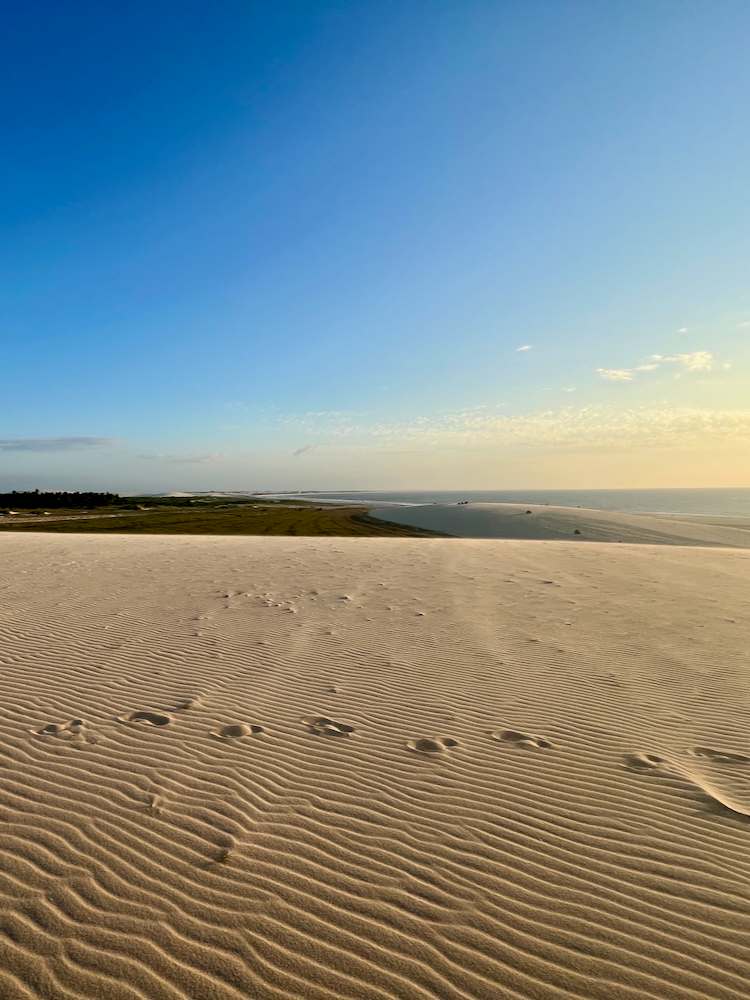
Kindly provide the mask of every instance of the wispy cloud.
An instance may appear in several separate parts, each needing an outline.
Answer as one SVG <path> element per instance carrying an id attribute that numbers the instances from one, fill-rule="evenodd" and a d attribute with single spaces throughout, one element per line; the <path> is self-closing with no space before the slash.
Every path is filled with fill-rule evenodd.
<path id="1" fill-rule="evenodd" d="M 145 453 L 137 456 L 139 459 L 159 462 L 171 464 L 203 464 L 218 461 L 224 456 L 218 453 L 194 454 L 183 455 L 175 454 Z"/>
<path id="2" fill-rule="evenodd" d="M 526 345 L 522 345 L 516 348 L 516 352 L 527 352 L 533 349 L 533 345 L 527 344 Z"/>
<path id="3" fill-rule="evenodd" d="M 333 447 L 351 447 L 390 452 L 396 450 L 452 450 L 468 448 L 490 450 L 511 446 L 548 448 L 561 447 L 577 451 L 603 447 L 691 445 L 700 440 L 725 441 L 732 439 L 750 440 L 750 410 L 716 410 L 669 406 L 624 408 L 584 406 L 539 411 L 526 414 L 504 415 L 492 410 L 469 409 L 413 418 L 407 421 L 382 422 L 370 424 L 349 424 L 345 433 L 333 424 L 329 435 L 325 421 L 318 425 L 317 433 Z"/>
<path id="4" fill-rule="evenodd" d="M 687 327 L 682 327 L 677 330 L 677 333 L 681 334 L 685 334 L 689 331 Z"/>
<path id="5" fill-rule="evenodd" d="M 332 410 L 322 410 L 318 411 L 308 411 L 297 414 L 280 415 L 272 422 L 293 428 L 302 436 L 314 435 L 324 428 L 327 436 L 346 436 L 356 425 L 356 418 L 361 415 L 353 412 Z M 308 448 L 313 446 L 308 444 Z"/>
<path id="6" fill-rule="evenodd" d="M 713 354 L 707 351 L 695 351 L 697 352 L 675 354 L 663 356 L 659 355 L 652 355 L 652 361 L 658 365 L 663 364 L 676 364 L 684 368 L 689 371 L 702 372 L 707 372 L 713 370 L 716 364 L 716 361 Z"/>
<path id="7" fill-rule="evenodd" d="M 0 451 L 11 452 L 57 452 L 100 447 L 113 446 L 116 442 L 111 438 L 79 436 L 43 438 L 18 438 L 0 439 Z"/>
<path id="8" fill-rule="evenodd" d="M 695 373 L 707 373 L 719 367 L 726 369 L 730 364 L 725 362 L 719 366 L 717 360 L 710 351 L 696 351 L 692 352 L 666 355 L 654 354 L 645 362 L 630 368 L 597 368 L 596 373 L 605 380 L 620 382 L 632 382 L 638 373 L 652 372 L 664 366 L 675 366 L 680 370 Z"/>
<path id="9" fill-rule="evenodd" d="M 737 328 L 742 329 L 749 329 L 750 327 L 750 320 L 746 320 L 737 324 Z"/>

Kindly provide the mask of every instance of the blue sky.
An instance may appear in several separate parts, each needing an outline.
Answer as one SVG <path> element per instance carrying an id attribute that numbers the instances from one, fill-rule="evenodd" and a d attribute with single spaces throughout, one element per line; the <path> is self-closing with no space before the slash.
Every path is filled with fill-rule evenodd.
<path id="1" fill-rule="evenodd" d="M 29 4 L 7 11 L 0 48 L 3 157 L 1 161 L 0 487 L 93 487 L 130 489 L 750 485 L 750 251 L 749 6 L 743 2 L 382 2 Z"/>

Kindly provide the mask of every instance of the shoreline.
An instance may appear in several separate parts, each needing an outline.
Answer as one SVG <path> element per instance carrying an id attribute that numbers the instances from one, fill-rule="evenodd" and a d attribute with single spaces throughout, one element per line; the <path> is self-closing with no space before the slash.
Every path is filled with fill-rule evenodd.
<path id="1" fill-rule="evenodd" d="M 515 504 L 501 502 L 450 504 L 435 504 L 397 509 L 372 507 L 369 513 L 378 518 L 380 509 L 390 522 L 443 531 L 453 537 L 493 539 L 522 539 L 640 544 L 685 545 L 750 548 L 750 518 L 715 519 L 709 516 L 652 514 L 606 511 L 594 508 L 553 506 L 549 504 Z"/>

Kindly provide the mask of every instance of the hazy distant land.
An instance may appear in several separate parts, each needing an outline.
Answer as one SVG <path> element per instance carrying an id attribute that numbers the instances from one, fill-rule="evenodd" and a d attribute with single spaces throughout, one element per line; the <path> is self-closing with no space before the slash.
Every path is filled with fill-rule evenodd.
<path id="1" fill-rule="evenodd" d="M 341 536 L 505 538 L 513 539 L 712 546 L 750 548 L 750 517 L 699 517 L 682 514 L 644 514 L 538 504 L 489 503 L 398 505 L 379 507 L 370 503 L 315 502 L 314 498 L 216 495 L 191 495 L 123 498 L 108 494 L 112 498 L 101 506 L 46 509 L 43 504 L 31 511 L 21 509 L 0 517 L 0 531 L 149 534 Z"/>

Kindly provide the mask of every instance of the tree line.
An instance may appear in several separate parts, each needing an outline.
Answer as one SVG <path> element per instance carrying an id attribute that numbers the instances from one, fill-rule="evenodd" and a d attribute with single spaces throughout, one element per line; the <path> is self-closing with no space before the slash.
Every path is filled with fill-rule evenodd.
<path id="1" fill-rule="evenodd" d="M 9 493 L 0 493 L 0 508 L 15 509 L 93 508 L 107 506 L 120 502 L 119 495 L 111 493 L 85 492 L 67 492 L 63 491 L 41 492 L 37 489 L 32 491 L 13 491 Z"/>

